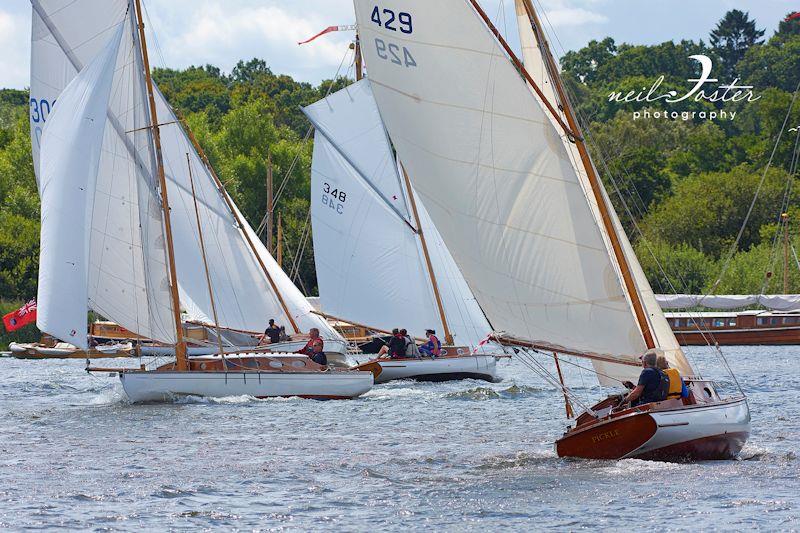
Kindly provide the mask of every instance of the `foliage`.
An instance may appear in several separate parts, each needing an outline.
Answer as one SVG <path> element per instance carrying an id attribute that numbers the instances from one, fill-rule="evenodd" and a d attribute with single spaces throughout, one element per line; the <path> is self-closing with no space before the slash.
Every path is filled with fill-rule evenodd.
<path id="1" fill-rule="evenodd" d="M 756 29 L 755 21 L 749 19 L 748 13 L 733 9 L 727 13 L 710 34 L 710 43 L 721 60 L 727 77 L 731 79 L 735 77 L 737 64 L 741 60 L 748 49 L 760 43 L 765 31 Z"/>

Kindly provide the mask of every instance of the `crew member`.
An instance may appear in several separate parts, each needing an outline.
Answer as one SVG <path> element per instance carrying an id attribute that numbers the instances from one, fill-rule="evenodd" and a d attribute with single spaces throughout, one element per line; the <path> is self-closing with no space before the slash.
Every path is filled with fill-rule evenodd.
<path id="1" fill-rule="evenodd" d="M 621 403 L 625 404 L 629 403 L 633 406 L 660 401 L 666 399 L 666 392 L 662 386 L 662 375 L 665 382 L 668 378 L 656 367 L 657 361 L 657 353 L 653 349 L 644 354 L 642 358 L 642 363 L 643 369 L 639 377 L 638 384 L 626 396 Z"/>
<path id="2" fill-rule="evenodd" d="M 269 324 L 264 333 L 262 337 L 262 343 L 265 338 L 269 337 L 269 342 L 274 344 L 280 342 L 280 329 L 275 323 L 275 319 L 269 319 Z"/>
<path id="3" fill-rule="evenodd" d="M 321 338 L 316 338 L 311 347 L 312 352 L 309 356 L 311 360 L 320 365 L 325 366 L 328 364 L 326 355 L 323 350 L 323 342 Z"/>
<path id="4" fill-rule="evenodd" d="M 435 334 L 435 331 L 431 329 L 426 330 L 426 335 L 428 338 L 428 342 L 419 348 L 420 352 L 424 355 L 434 358 L 440 355 L 441 351 L 441 343 Z"/>
<path id="5" fill-rule="evenodd" d="M 312 355 L 315 342 L 319 342 L 321 348 L 324 348 L 324 341 L 320 337 L 319 328 L 311 328 L 309 331 L 309 339 L 303 349 L 298 352 L 309 356 Z"/>
<path id="6" fill-rule="evenodd" d="M 658 355 L 656 364 L 657 368 L 669 377 L 669 389 L 667 395 L 667 399 L 675 399 L 689 396 L 688 395 L 688 390 L 683 381 L 678 370 L 670 367 L 666 358 L 664 355 Z"/>

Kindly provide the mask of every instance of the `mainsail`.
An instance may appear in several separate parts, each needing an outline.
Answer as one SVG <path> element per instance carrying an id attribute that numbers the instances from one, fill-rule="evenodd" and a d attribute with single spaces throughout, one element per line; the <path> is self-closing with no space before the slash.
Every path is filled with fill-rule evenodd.
<path id="1" fill-rule="evenodd" d="M 91 214 L 87 219 L 89 307 L 104 316 L 145 337 L 171 343 L 176 341 L 172 316 L 161 213 L 155 180 L 155 160 L 149 131 L 143 72 L 137 48 L 137 33 L 126 1 L 97 0 L 71 3 L 33 0 L 32 29 L 31 116 L 33 156 L 42 189 L 41 164 L 48 156 L 40 151 L 41 132 L 63 89 L 103 48 L 122 23 L 125 27 L 115 62 L 111 91 L 108 102 Z M 43 247 L 49 246 L 47 235 L 43 235 Z M 44 215 L 49 207 L 43 204 Z"/>
<path id="2" fill-rule="evenodd" d="M 434 3 L 412 0 L 403 3 L 403 27 L 392 23 L 392 17 L 364 0 L 355 0 L 356 12 L 374 94 L 390 136 L 431 216 L 493 327 L 511 337 L 576 352 L 602 354 L 621 363 L 635 364 L 647 348 L 619 275 L 619 268 L 609 250 L 582 181 L 570 159 L 562 135 L 473 8 L 464 0 L 444 0 Z"/>
<path id="3" fill-rule="evenodd" d="M 316 128 L 312 172 L 312 219 L 318 282 L 322 307 L 326 313 L 386 330 L 396 327 L 404 327 L 420 336 L 429 327 L 442 333 L 441 320 L 403 181 L 388 140 L 368 80 L 363 79 L 306 108 L 305 112 Z M 417 201 L 422 229 L 426 236 L 447 322 L 456 342 L 475 346 L 485 338 L 490 328 L 423 206 Z"/>
<path id="4" fill-rule="evenodd" d="M 649 327 L 656 344 L 664 353 L 671 365 L 687 376 L 695 374 L 655 299 L 654 293 L 636 256 L 616 213 L 611 210 L 614 225 L 636 285 L 642 303 L 646 311 Z M 550 52 L 544 49 L 533 29 L 532 21 L 525 4 L 530 4 L 530 0 L 515 0 L 518 28 L 522 48 L 523 62 L 526 69 L 551 103 L 558 102 L 561 106 L 556 106 L 562 119 L 566 119 L 563 110 L 566 103 L 558 101 L 552 76 L 558 74 L 549 72 L 544 57 Z M 601 216 L 597 202 L 592 194 L 587 171 L 582 162 L 576 146 L 566 136 L 562 136 L 562 142 L 569 155 L 570 162 L 583 187 L 588 202 L 610 254 L 612 249 L 610 239 L 601 222 Z M 618 380 L 631 379 L 638 370 L 606 362 L 592 361 L 602 384 L 612 385 L 610 378 Z M 608 197 L 603 190 L 607 205 L 611 205 Z M 558 125 L 552 120 L 554 127 Z"/>
<path id="5" fill-rule="evenodd" d="M 41 178 L 42 213 L 41 228 L 42 241 L 39 274 L 37 327 L 58 338 L 67 340 L 84 349 L 89 349 L 85 333 L 88 296 L 89 227 L 91 223 L 102 140 L 106 124 L 106 114 L 119 47 L 125 24 L 121 22 L 103 51 L 72 80 L 60 96 L 62 104 L 51 116 L 41 138 L 42 147 Z"/>
<path id="6" fill-rule="evenodd" d="M 41 131 L 62 90 L 107 41 L 110 30 L 124 20 L 128 26 L 120 46 L 98 176 L 98 199 L 92 219 L 93 232 L 89 292 L 90 307 L 104 316 L 146 337 L 175 343 L 169 300 L 159 195 L 154 184 L 155 164 L 136 25 L 128 0 L 84 0 L 66 3 L 59 0 L 33 0 L 31 87 L 31 131 L 34 161 L 40 177 L 39 164 Z M 177 274 L 182 303 L 192 316 L 209 322 L 212 314 L 189 180 L 189 165 L 194 173 L 202 226 L 208 251 L 207 262 L 221 327 L 260 332 L 270 317 L 284 323 L 291 334 L 291 320 L 302 332 L 316 326 L 326 338 L 341 338 L 323 319 L 312 314 L 310 305 L 261 244 L 250 227 L 217 184 L 166 101 L 156 87 L 156 109 L 161 125 L 161 143 L 171 207 Z"/>

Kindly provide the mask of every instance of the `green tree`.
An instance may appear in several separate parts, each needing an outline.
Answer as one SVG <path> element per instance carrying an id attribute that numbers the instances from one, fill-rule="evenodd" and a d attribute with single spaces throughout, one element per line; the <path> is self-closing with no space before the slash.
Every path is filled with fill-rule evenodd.
<path id="1" fill-rule="evenodd" d="M 649 241 L 641 238 L 635 245 L 636 254 L 644 271 L 654 290 L 659 293 L 669 294 L 675 292 L 693 294 L 699 293 L 704 290 L 709 281 L 716 273 L 716 264 L 713 259 L 687 244 L 683 243 L 672 245 L 662 241 Z"/>
<path id="2" fill-rule="evenodd" d="M 710 43 L 716 53 L 721 60 L 725 75 L 732 80 L 737 76 L 737 64 L 744 56 L 747 50 L 753 46 L 762 42 L 765 31 L 756 29 L 755 21 L 749 19 L 749 13 L 734 9 L 725 14 L 710 35 Z"/>
<path id="3" fill-rule="evenodd" d="M 672 245 L 687 244 L 714 258 L 719 258 L 733 243 L 745 219 L 753 197 L 762 178 L 762 171 L 741 165 L 728 172 L 713 172 L 688 176 L 674 185 L 673 195 L 661 203 L 645 217 L 643 224 L 645 236 L 652 241 L 662 241 Z M 747 250 L 761 242 L 760 228 L 779 216 L 789 175 L 785 170 L 772 168 L 767 174 L 748 224 L 745 228 L 738 249 Z"/>

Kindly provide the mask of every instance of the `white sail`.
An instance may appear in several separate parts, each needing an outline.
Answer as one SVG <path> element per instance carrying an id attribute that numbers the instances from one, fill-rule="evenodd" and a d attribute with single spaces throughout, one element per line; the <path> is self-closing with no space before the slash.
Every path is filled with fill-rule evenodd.
<path id="1" fill-rule="evenodd" d="M 31 69 L 31 130 L 34 161 L 38 163 L 40 131 L 62 90 L 108 37 L 108 28 L 128 15 L 130 29 L 123 36 L 108 115 L 99 185 L 103 201 L 98 201 L 93 222 L 97 235 L 92 254 L 94 267 L 90 284 L 90 307 L 104 316 L 148 338 L 174 343 L 160 204 L 155 189 L 155 165 L 144 84 L 144 72 L 137 43 L 138 36 L 128 0 L 83 0 L 74 3 L 61 0 L 33 0 L 32 64 Z M 156 110 L 161 124 L 162 150 L 168 183 L 181 303 L 193 318 L 209 322 L 212 315 L 188 177 L 187 152 L 194 174 L 215 299 L 221 326 L 260 332 L 271 317 L 291 328 L 275 295 L 255 257 L 260 254 L 301 330 L 317 327 L 329 338 L 341 338 L 322 318 L 311 315 L 308 304 L 265 250 L 251 251 L 221 195 L 166 101 L 156 88 Z"/>
<path id="2" fill-rule="evenodd" d="M 305 112 L 316 127 L 312 177 L 312 212 L 315 258 L 322 308 L 326 313 L 386 330 L 402 326 L 421 337 L 428 327 L 443 335 L 441 319 L 418 235 L 409 211 L 408 199 L 368 81 L 364 79 L 306 108 Z M 419 200 L 418 208 L 449 327 L 457 343 L 476 346 L 488 333 L 490 328 Z"/>
<path id="3" fill-rule="evenodd" d="M 373 3 L 356 0 L 356 12 L 373 90 L 390 136 L 435 224 L 494 328 L 516 337 L 582 351 L 602 353 L 633 363 L 646 348 L 617 273 L 560 135 L 477 14 L 465 0 L 444 0 L 434 3 L 412 0 L 404 2 L 402 31 L 393 31 L 382 24 L 388 19 L 381 11 L 377 25 Z"/>
<path id="4" fill-rule="evenodd" d="M 34 162 L 39 159 L 40 129 L 46 122 L 45 108 L 55 109 L 62 89 L 102 48 L 121 22 L 125 21 L 125 29 L 120 43 L 107 111 L 91 222 L 88 289 L 89 307 L 105 317 L 145 337 L 171 343 L 176 341 L 169 290 L 160 202 L 156 189 L 154 154 L 148 126 L 148 112 L 145 98 L 143 69 L 137 43 L 137 31 L 126 0 L 86 0 L 78 3 L 53 0 L 33 0 L 32 64 L 31 69 L 31 121 Z"/>
<path id="5" fill-rule="evenodd" d="M 91 220 L 109 97 L 124 23 L 120 23 L 105 49 L 70 82 L 61 95 L 61 106 L 53 112 L 41 138 L 41 238 L 37 324 L 40 330 L 84 349 L 88 349 L 86 326 L 88 306 L 88 279 Z"/>
<path id="6" fill-rule="evenodd" d="M 636 257 L 632 247 L 618 218 L 614 212 L 614 223 L 643 305 L 646 311 L 650 329 L 657 347 L 662 350 L 672 366 L 679 369 L 682 375 L 689 376 L 695 374 L 666 320 L 660 307 L 655 300 L 653 291 Z M 559 109 L 559 104 L 563 105 L 557 98 L 554 84 L 548 71 L 543 54 L 547 53 L 542 48 L 535 34 L 523 0 L 515 0 L 516 13 L 524 66 L 543 93 L 555 109 Z M 563 135 L 562 140 L 576 174 L 580 180 L 594 217 L 603 235 L 606 246 L 610 254 L 612 249 L 610 239 L 602 224 L 601 214 L 590 185 L 588 175 L 576 146 Z M 593 361 L 593 365 L 598 372 L 599 381 L 605 385 L 613 385 L 614 381 L 627 380 L 634 381 L 639 369 L 605 362 Z M 562 120 L 566 121 L 565 113 L 559 111 Z M 556 121 L 551 117 L 554 127 L 557 127 Z M 605 201 L 611 206 L 609 199 L 605 195 Z"/>
<path id="7" fill-rule="evenodd" d="M 206 262 L 210 276 L 219 323 L 222 327 L 250 331 L 263 331 L 269 318 L 274 318 L 292 332 L 290 322 L 257 257 L 244 235 L 211 173 L 198 154 L 175 114 L 161 93 L 156 92 L 156 107 L 160 122 L 164 124 L 161 128 L 161 143 L 171 209 L 171 218 L 175 239 L 175 254 L 182 305 L 196 317 L 211 323 L 212 312 L 199 237 L 189 174 L 190 165 L 198 203 L 200 220 L 207 253 Z M 310 315 L 306 300 L 290 281 L 264 248 L 261 259 L 274 281 L 280 278 L 281 293 L 300 330 L 305 332 L 312 327 L 328 328 L 321 317 Z M 252 233 L 251 242 L 258 247 L 261 243 Z M 239 214 L 242 223 L 247 224 L 246 220 Z"/>

